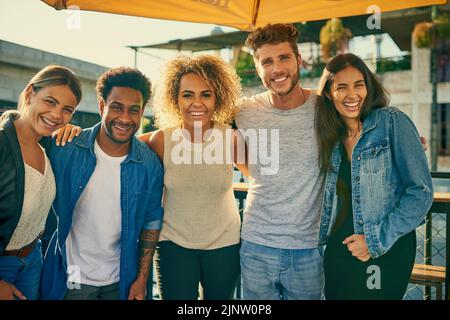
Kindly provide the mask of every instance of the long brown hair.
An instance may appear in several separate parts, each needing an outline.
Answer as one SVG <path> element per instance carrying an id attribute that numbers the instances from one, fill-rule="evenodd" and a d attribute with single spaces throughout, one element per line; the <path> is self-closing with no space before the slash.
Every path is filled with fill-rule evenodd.
<path id="1" fill-rule="evenodd" d="M 360 116 L 362 122 L 372 109 L 384 107 L 388 105 L 389 101 L 389 97 L 387 92 L 378 79 L 369 69 L 362 59 L 355 55 L 350 53 L 336 55 L 330 60 L 325 67 L 319 83 L 317 92 L 318 96 L 316 104 L 316 119 L 315 117 L 316 133 L 318 138 L 319 150 L 319 164 L 322 172 L 327 172 L 330 168 L 331 154 L 336 143 L 343 141 L 347 133 L 347 128 L 343 120 L 337 111 L 331 99 L 331 86 L 336 74 L 337 73 L 350 66 L 354 67 L 362 73 L 367 90 L 367 95 L 362 106 Z"/>

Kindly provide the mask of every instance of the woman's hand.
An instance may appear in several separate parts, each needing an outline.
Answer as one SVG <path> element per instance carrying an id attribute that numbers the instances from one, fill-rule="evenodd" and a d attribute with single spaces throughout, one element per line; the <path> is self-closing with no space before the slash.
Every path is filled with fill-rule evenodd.
<path id="1" fill-rule="evenodd" d="M 16 297 L 20 299 L 21 300 L 26 300 L 26 297 L 14 286 L 3 280 L 0 280 L 0 300 L 15 300 Z"/>
<path id="2" fill-rule="evenodd" d="M 150 131 L 152 132 L 148 132 L 138 136 L 137 137 L 139 140 L 147 144 L 149 144 L 149 142 L 152 136 L 155 131 Z"/>
<path id="3" fill-rule="evenodd" d="M 81 133 L 82 128 L 71 124 L 68 124 L 52 133 L 52 137 L 55 138 L 56 136 L 56 145 L 58 146 L 61 144 L 63 146 L 68 142 L 72 142 L 73 138 Z"/>
<path id="4" fill-rule="evenodd" d="M 238 130 L 233 130 L 233 143 L 231 152 L 233 155 L 233 162 L 236 167 L 241 171 L 243 175 L 249 177 L 248 160 L 248 150 L 247 145 L 244 138 Z"/>
<path id="5" fill-rule="evenodd" d="M 425 137 L 421 136 L 420 139 L 421 142 L 423 147 L 424 151 L 427 151 L 428 149 L 427 139 Z"/>
<path id="6" fill-rule="evenodd" d="M 365 240 L 365 236 L 361 235 L 353 234 L 353 235 L 346 238 L 343 242 L 344 245 L 347 245 L 348 250 L 352 253 L 352 255 L 361 261 L 364 262 L 368 261 L 370 259 L 370 255 L 367 244 Z"/>

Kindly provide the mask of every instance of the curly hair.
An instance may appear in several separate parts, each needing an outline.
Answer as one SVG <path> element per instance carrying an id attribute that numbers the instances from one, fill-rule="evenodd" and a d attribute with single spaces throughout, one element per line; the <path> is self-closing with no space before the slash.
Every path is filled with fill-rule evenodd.
<path id="1" fill-rule="evenodd" d="M 284 42 L 288 42 L 291 46 L 296 56 L 299 54 L 297 43 L 299 35 L 299 32 L 296 27 L 292 24 L 268 24 L 267 26 L 261 27 L 254 31 L 249 34 L 246 40 L 245 44 L 252 49 L 254 55 L 259 48 L 265 44 L 278 44 Z"/>
<path id="2" fill-rule="evenodd" d="M 151 83 L 149 79 L 138 70 L 133 68 L 125 67 L 119 67 L 117 68 L 109 69 L 100 76 L 97 81 L 96 87 L 97 97 L 99 101 L 101 100 L 106 101 L 113 87 L 126 87 L 134 89 L 140 91 L 142 95 L 144 108 L 150 98 L 151 94 Z"/>
<path id="3" fill-rule="evenodd" d="M 180 56 L 170 60 L 167 64 L 164 78 L 161 86 L 157 91 L 153 108 L 153 112 L 156 126 L 160 128 L 180 126 L 182 122 L 182 118 L 178 103 L 178 98 L 180 86 L 180 82 L 183 75 L 192 73 L 197 75 L 204 79 L 212 88 L 215 94 L 215 109 L 212 120 L 219 123 L 228 124 L 233 120 L 236 112 L 236 105 L 241 93 L 241 89 L 240 80 L 234 69 L 219 58 L 211 55 L 200 55 L 195 57 Z"/>

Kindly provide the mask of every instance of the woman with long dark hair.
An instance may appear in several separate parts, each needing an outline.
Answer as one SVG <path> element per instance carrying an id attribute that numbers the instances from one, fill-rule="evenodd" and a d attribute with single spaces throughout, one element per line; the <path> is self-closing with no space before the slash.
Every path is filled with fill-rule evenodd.
<path id="1" fill-rule="evenodd" d="M 360 58 L 352 54 L 340 54 L 331 59 L 326 66 L 319 84 L 317 105 L 316 126 L 319 144 L 319 157 L 321 170 L 325 175 L 325 194 L 322 211 L 320 231 L 320 244 L 326 244 L 324 258 L 325 280 L 325 295 L 327 299 L 403 299 L 415 260 L 416 244 L 415 230 L 423 221 L 433 201 L 432 181 L 426 157 L 417 131 L 411 120 L 401 111 L 393 107 L 388 107 L 388 96 L 380 82 Z"/>
<path id="2" fill-rule="evenodd" d="M 39 71 L 29 82 L 20 95 L 17 111 L 8 111 L 0 117 L 0 278 L 0 300 L 8 299 L 37 299 L 42 267 L 42 256 L 40 236 L 43 232 L 48 214 L 56 193 L 55 181 L 50 162 L 39 142 L 43 136 L 48 136 L 69 122 L 82 97 L 80 81 L 72 71 L 62 66 L 50 65 Z"/>

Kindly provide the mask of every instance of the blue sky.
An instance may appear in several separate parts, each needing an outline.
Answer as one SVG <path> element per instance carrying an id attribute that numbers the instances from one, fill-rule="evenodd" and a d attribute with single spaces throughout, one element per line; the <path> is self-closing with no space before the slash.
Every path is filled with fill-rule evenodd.
<path id="1" fill-rule="evenodd" d="M 109 67 L 122 66 L 134 66 L 134 52 L 125 46 L 129 45 L 140 45 L 164 42 L 175 39 L 196 37 L 210 34 L 215 25 L 180 22 L 88 12 L 57 11 L 38 0 L 20 0 L 16 1 L 0 0 L 0 39 L 43 50 L 95 63 Z M 176 55 L 173 51 L 152 50 L 147 52 L 156 57 L 151 57 L 139 54 L 138 67 L 153 80 L 157 80 L 162 66 L 167 59 Z M 352 42 L 349 49 L 365 58 L 373 52 L 373 45 L 370 39 L 363 40 L 359 39 Z M 387 56 L 392 56 L 400 54 L 388 36 L 383 42 L 382 53 Z M 226 33 L 237 29 L 222 27 Z"/>

